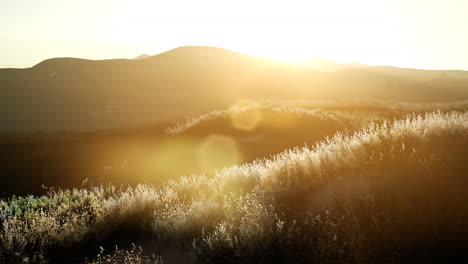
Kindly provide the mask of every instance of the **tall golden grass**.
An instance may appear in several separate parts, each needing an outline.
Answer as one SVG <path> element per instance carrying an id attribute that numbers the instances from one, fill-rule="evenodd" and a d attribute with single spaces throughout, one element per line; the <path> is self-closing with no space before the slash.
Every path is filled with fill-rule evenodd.
<path id="1" fill-rule="evenodd" d="M 468 211 L 463 204 L 467 196 L 465 188 L 468 159 L 468 113 L 463 111 L 439 112 L 411 115 L 403 119 L 372 123 L 355 133 L 338 133 L 333 137 L 309 146 L 287 150 L 269 159 L 259 159 L 247 164 L 236 165 L 206 174 L 186 176 L 169 181 L 158 187 L 142 184 L 135 187 L 121 188 L 110 185 L 68 190 L 50 190 L 47 195 L 39 197 L 14 197 L 0 201 L 0 259 L 2 263 L 42 263 L 63 261 L 64 255 L 78 249 L 92 256 L 88 248 L 120 241 L 152 242 L 155 255 L 167 248 L 177 248 L 191 255 L 194 261 L 210 263 L 239 263 L 243 262 L 276 263 L 288 262 L 347 263 L 404 262 L 408 260 L 419 262 L 428 257 L 438 261 L 449 260 L 450 254 L 458 256 L 466 249 L 468 238 Z M 170 133 L 178 133 L 199 123 L 226 113 L 214 112 L 173 129 Z M 77 255 L 75 261 L 86 256 Z"/>

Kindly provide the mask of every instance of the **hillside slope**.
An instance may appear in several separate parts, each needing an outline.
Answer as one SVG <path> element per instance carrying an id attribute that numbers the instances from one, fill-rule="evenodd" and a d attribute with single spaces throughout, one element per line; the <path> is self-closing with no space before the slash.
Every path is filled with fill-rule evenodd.
<path id="1" fill-rule="evenodd" d="M 176 179 L 183 175 L 199 174 L 237 164 L 242 164 L 271 157 L 287 149 L 313 145 L 337 132 L 352 133 L 371 123 L 381 124 L 387 120 L 400 120 L 409 115 L 418 115 L 437 110 L 443 113 L 454 111 L 462 113 L 468 111 L 468 101 L 445 104 L 407 104 L 383 102 L 335 102 L 295 102 L 282 102 L 244 103 L 229 108 L 212 111 L 176 124 L 171 123 L 121 129 L 86 132 L 68 132 L 0 134 L 0 197 L 6 197 L 13 194 L 40 194 L 44 192 L 42 185 L 66 188 L 78 187 L 85 178 L 92 184 L 106 183 L 132 185 L 144 182 L 159 184 L 168 179 Z"/>
<path id="2" fill-rule="evenodd" d="M 111 250 L 117 243 L 150 243 L 148 255 L 161 253 L 161 248 L 178 248 L 201 263 L 425 263 L 449 263 L 466 257 L 468 233 L 467 222 L 468 218 L 466 184 L 468 133 L 468 113 L 444 113 L 429 113 L 423 116 L 410 116 L 403 120 L 369 126 L 352 135 L 339 134 L 312 147 L 290 150 L 269 159 L 231 167 L 209 174 L 196 175 L 166 182 L 161 188 L 143 184 L 133 188 L 121 189 L 109 186 L 53 191 L 41 197 L 29 196 L 0 200 L 0 260 L 4 263 L 17 263 L 21 262 L 42 263 L 45 259 L 53 263 L 80 263 L 100 246 Z"/>

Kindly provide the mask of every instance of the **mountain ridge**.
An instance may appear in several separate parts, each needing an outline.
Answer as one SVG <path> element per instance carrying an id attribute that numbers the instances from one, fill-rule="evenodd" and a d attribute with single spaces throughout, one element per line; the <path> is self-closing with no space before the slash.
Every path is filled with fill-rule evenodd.
<path id="1" fill-rule="evenodd" d="M 403 70 L 404 74 L 394 74 L 380 70 L 370 70 L 366 67 L 332 72 L 319 72 L 269 59 L 247 55 L 221 48 L 202 46 L 188 46 L 178 48 L 140 60 L 125 59 L 91 60 L 72 58 L 54 58 L 43 61 L 30 68 L 22 69 L 0 69 L 0 131 L 69 130 L 90 130 L 123 127 L 139 124 L 158 122 L 182 116 L 191 116 L 207 111 L 232 105 L 240 100 L 289 99 L 314 99 L 367 98 L 410 101 L 454 101 L 468 99 L 468 80 L 453 78 L 450 74 L 444 78 L 439 78 L 440 73 L 424 72 L 424 78 L 433 74 L 431 79 L 409 78 L 413 74 Z"/>

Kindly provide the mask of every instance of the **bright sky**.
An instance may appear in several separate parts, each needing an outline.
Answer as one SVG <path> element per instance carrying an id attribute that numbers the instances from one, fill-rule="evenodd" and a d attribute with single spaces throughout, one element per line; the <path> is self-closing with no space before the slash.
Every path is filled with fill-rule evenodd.
<path id="1" fill-rule="evenodd" d="M 351 61 L 382 65 L 434 69 L 468 69 L 468 0 L 318 0 L 234 0 L 230 1 L 214 0 L 57 0 L 0 0 L 0 67 L 29 67 L 47 58 L 56 57 L 78 57 L 92 59 L 131 58 L 144 53 L 153 55 L 178 46 L 191 45 L 217 46 L 249 54 L 277 59 L 294 60 L 312 56 L 323 57 L 342 62 Z"/>

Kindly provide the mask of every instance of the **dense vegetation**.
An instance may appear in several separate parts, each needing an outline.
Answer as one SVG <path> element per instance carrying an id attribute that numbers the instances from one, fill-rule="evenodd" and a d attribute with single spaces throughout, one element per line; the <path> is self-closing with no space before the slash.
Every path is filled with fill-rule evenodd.
<path id="1" fill-rule="evenodd" d="M 210 133 L 218 133 L 230 138 L 239 149 L 242 159 L 228 159 L 211 167 L 195 168 L 195 174 L 175 175 L 158 182 L 125 187 L 108 184 L 94 186 L 89 184 L 73 189 L 48 189 L 43 195 L 13 196 L 0 201 L 0 263 L 104 263 L 108 261 L 118 263 L 173 263 L 187 262 L 218 263 L 405 263 L 446 262 L 464 257 L 468 249 L 468 209 L 465 205 L 468 167 L 468 115 L 466 102 L 451 105 L 353 104 L 273 104 L 240 106 L 224 111 L 217 111 L 169 128 L 161 137 L 183 137 L 204 138 Z M 163 160 L 173 166 L 183 166 L 184 160 L 174 163 Z M 291 123 L 281 123 L 280 120 L 297 120 Z M 247 136 L 255 139 L 242 144 Z M 284 124 L 274 128 L 270 124 Z M 274 156 L 280 149 L 288 149 Z"/>
<path id="2" fill-rule="evenodd" d="M 227 166 L 252 162 L 257 159 L 268 158 L 285 150 L 306 145 L 311 146 L 327 137 L 331 137 L 337 132 L 351 133 L 373 122 L 379 124 L 386 120 L 402 119 L 411 114 L 422 114 L 438 109 L 442 112 L 455 111 L 463 112 L 468 108 L 468 104 L 464 102 L 445 104 L 404 104 L 400 103 L 351 101 L 314 103 L 306 102 L 245 103 L 225 110 L 215 111 L 177 123 L 169 123 L 116 130 L 107 130 L 91 132 L 72 132 L 3 134 L 0 138 L 0 197 L 31 194 L 38 195 L 45 194 L 42 185 L 63 188 L 80 187 L 82 182 L 87 178 L 87 185 L 95 185 L 111 183 L 118 186 L 135 185 L 146 182 L 159 185 L 169 179 L 174 179 L 182 175 L 199 174 L 211 169 L 220 169 Z M 208 166 L 201 166 L 199 150 L 202 145 L 208 145 L 208 150 L 214 148 L 222 151 L 234 147 L 235 153 Z"/>

